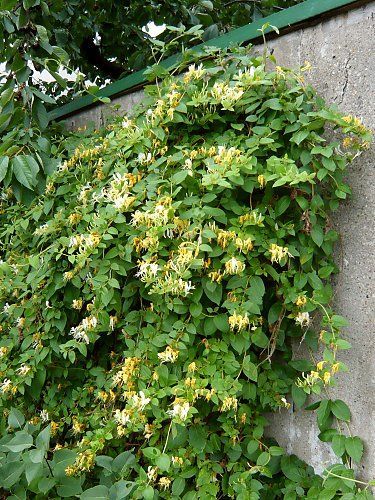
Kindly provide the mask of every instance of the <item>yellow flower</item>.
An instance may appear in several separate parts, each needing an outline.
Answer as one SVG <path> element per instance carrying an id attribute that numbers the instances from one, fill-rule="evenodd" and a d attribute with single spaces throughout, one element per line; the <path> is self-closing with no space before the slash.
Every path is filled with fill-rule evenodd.
<path id="1" fill-rule="evenodd" d="M 317 370 L 320 371 L 323 369 L 325 362 L 326 361 L 321 361 L 317 363 Z"/>
<path id="2" fill-rule="evenodd" d="M 223 401 L 220 410 L 222 412 L 232 410 L 230 409 L 236 410 L 238 405 L 238 402 L 237 398 L 233 397 L 226 397 Z"/>
<path id="3" fill-rule="evenodd" d="M 231 330 L 233 331 L 237 329 L 237 331 L 240 331 L 246 329 L 249 325 L 249 319 L 247 313 L 243 315 L 239 314 L 235 312 L 230 316 L 228 320 L 230 327 Z"/>
<path id="4" fill-rule="evenodd" d="M 332 366 L 332 374 L 334 374 L 338 372 L 340 367 L 340 364 L 338 363 L 334 363 Z"/>
<path id="5" fill-rule="evenodd" d="M 165 490 L 169 488 L 171 483 L 171 480 L 167 477 L 161 477 L 159 480 L 159 484 L 161 487 L 161 488 Z"/>
<path id="6" fill-rule="evenodd" d="M 85 429 L 85 424 L 80 422 L 75 418 L 73 418 L 72 426 L 74 434 L 79 434 L 83 432 Z"/>
<path id="7" fill-rule="evenodd" d="M 0 358 L 4 357 L 9 351 L 10 350 L 6 347 L 1 347 L 0 350 Z"/>
<path id="8" fill-rule="evenodd" d="M 81 299 L 74 299 L 72 303 L 72 308 L 78 310 L 80 310 L 82 308 L 83 304 L 83 300 Z"/>
<path id="9" fill-rule="evenodd" d="M 189 377 L 185 379 L 185 384 L 187 387 L 191 387 L 191 388 L 195 387 L 196 383 L 196 378 L 191 378 Z"/>
<path id="10" fill-rule="evenodd" d="M 271 263 L 275 262 L 280 263 L 281 260 L 291 255 L 288 250 L 288 247 L 283 247 L 279 246 L 276 244 L 271 244 L 269 248 L 269 251 L 271 255 Z"/>
<path id="11" fill-rule="evenodd" d="M 262 187 L 260 188 L 264 188 L 266 184 L 266 181 L 264 175 L 260 174 L 257 179 L 259 184 Z"/>
<path id="12" fill-rule="evenodd" d="M 304 306 L 307 302 L 307 298 L 306 297 L 302 295 L 303 296 L 298 296 L 298 297 L 295 303 L 296 303 L 297 306 L 300 307 Z"/>
<path id="13" fill-rule="evenodd" d="M 183 459 L 180 457 L 176 456 L 172 456 L 171 461 L 172 459 L 172 464 L 175 465 L 182 465 L 183 463 Z"/>
<path id="14" fill-rule="evenodd" d="M 51 421 L 50 426 L 51 424 L 51 436 L 55 436 L 59 427 L 59 424 L 57 422 Z"/>
<path id="15" fill-rule="evenodd" d="M 179 355 L 179 351 L 175 349 L 168 345 L 164 352 L 158 353 L 158 357 L 162 362 L 169 362 L 174 363 L 177 359 Z"/>
<path id="16" fill-rule="evenodd" d="M 323 378 L 324 383 L 326 386 L 329 382 L 331 378 L 331 373 L 328 371 L 324 373 Z"/>
<path id="17" fill-rule="evenodd" d="M 145 439 L 150 439 L 154 433 L 154 426 L 151 424 L 146 423 L 144 429 L 144 435 Z"/>
<path id="18" fill-rule="evenodd" d="M 216 271 L 213 271 L 208 274 L 209 278 L 210 276 L 211 281 L 219 283 L 221 282 L 224 276 L 221 272 L 220 270 Z"/>
<path id="19" fill-rule="evenodd" d="M 76 468 L 73 466 L 68 466 L 65 468 L 65 472 L 66 476 L 74 476 L 76 473 Z"/>
<path id="20" fill-rule="evenodd" d="M 188 365 L 188 372 L 192 372 L 193 373 L 197 370 L 197 366 L 195 362 L 193 362 Z"/>
<path id="21" fill-rule="evenodd" d="M 234 257 L 233 257 L 225 263 L 225 270 L 227 274 L 240 274 L 245 268 L 245 266 L 242 261 L 239 260 Z"/>

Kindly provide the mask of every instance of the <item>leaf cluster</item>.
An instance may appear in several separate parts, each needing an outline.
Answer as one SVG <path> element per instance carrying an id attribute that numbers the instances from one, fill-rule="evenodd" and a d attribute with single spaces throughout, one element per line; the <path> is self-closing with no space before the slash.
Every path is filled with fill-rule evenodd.
<path id="1" fill-rule="evenodd" d="M 356 481 L 350 462 L 359 462 L 363 449 L 360 439 L 342 431 L 341 423 L 350 421 L 350 412 L 345 402 L 322 397 L 345 366 L 338 358 L 340 350 L 350 347 L 342 333 L 347 321 L 333 311 L 330 278 L 337 270 L 332 254 L 337 236 L 329 215 L 351 191 L 344 180 L 346 165 L 368 145 L 369 133 L 357 119 L 329 108 L 302 79 L 304 75 L 276 66 L 244 48 L 223 52 L 177 77 L 170 74 L 147 88 L 148 98 L 135 116 L 113 120 L 106 129 L 66 144 L 71 151 L 48 180 L 45 194 L 29 208 L 4 199 L 1 214 L 0 312 L 2 333 L 0 344 L 0 393 L 3 410 L 0 470 L 3 488 L 17 498 L 178 498 L 189 499 L 234 498 L 245 500 L 284 498 L 337 499 L 372 498 L 367 486 Z M 267 414 L 303 406 L 311 392 L 318 397 L 314 404 L 323 442 L 331 442 L 339 463 L 327 469 L 323 478 L 294 456 L 288 456 L 266 432 Z M 293 342 L 303 342 L 311 352 L 313 361 L 294 358 Z"/>

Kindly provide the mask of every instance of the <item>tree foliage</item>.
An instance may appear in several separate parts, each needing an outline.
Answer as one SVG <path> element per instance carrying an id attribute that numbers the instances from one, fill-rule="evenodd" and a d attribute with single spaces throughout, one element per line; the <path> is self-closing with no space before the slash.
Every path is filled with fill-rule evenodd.
<path id="1" fill-rule="evenodd" d="M 350 411 L 345 402 L 326 396 L 337 372 L 346 369 L 337 355 L 349 346 L 341 330 L 348 323 L 333 311 L 330 276 L 337 271 L 332 255 L 337 235 L 329 216 L 350 191 L 343 178 L 347 163 L 368 146 L 369 134 L 360 121 L 327 108 L 314 91 L 303 83 L 303 75 L 278 67 L 267 67 L 264 57 L 251 57 L 245 48 L 207 58 L 204 65 L 193 65 L 180 77 L 170 76 L 148 87 L 149 100 L 136 116 L 117 119 L 104 130 L 83 138 L 48 180 L 45 194 L 28 209 L 11 201 L 2 210 L 0 285 L 1 322 L 0 363 L 3 437 L 0 442 L 0 475 L 2 487 L 16 498 L 173 498 L 192 499 L 233 498 L 245 500 L 288 498 L 370 499 L 368 488 L 357 482 L 351 464 L 360 460 L 364 449 L 360 439 L 343 430 L 341 423 L 350 421 Z M 314 405 L 323 442 L 331 442 L 339 463 L 326 468 L 324 480 L 294 456 L 288 456 L 274 439 L 265 436 L 266 413 L 284 411 L 293 403 L 300 409 L 311 392 L 318 397 Z M 311 353 L 311 360 L 294 359 L 293 341 L 304 342 Z M 322 313 L 321 333 L 310 330 L 310 323 Z M 75 141 L 70 137 L 67 147 L 73 149 Z"/>

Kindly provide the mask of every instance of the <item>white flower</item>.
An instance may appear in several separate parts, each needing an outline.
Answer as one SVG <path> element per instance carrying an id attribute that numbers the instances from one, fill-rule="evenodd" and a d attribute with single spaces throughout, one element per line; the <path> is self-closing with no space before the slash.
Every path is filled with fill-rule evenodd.
<path id="1" fill-rule="evenodd" d="M 116 422 L 121 425 L 125 426 L 128 422 L 129 423 L 131 419 L 130 418 L 129 412 L 126 410 L 122 410 L 116 409 L 114 417 Z"/>
<path id="2" fill-rule="evenodd" d="M 187 402 L 183 402 L 182 404 L 180 403 L 176 403 L 174 404 L 172 409 L 167 411 L 168 415 L 169 415 L 173 418 L 179 418 L 181 421 L 185 421 L 187 419 L 189 410 L 191 405 Z"/>
<path id="3" fill-rule="evenodd" d="M 116 325 L 118 321 L 117 317 L 115 316 L 110 316 L 109 325 L 111 330 L 114 331 Z"/>
<path id="4" fill-rule="evenodd" d="M 9 310 L 12 307 L 8 304 L 10 303 L 5 303 L 4 307 L 3 308 L 3 313 L 6 314 L 7 314 Z"/>
<path id="5" fill-rule="evenodd" d="M 17 371 L 19 375 L 24 376 L 31 370 L 31 367 L 25 364 L 22 364 L 17 370 Z"/>
<path id="6" fill-rule="evenodd" d="M 47 422 L 49 419 L 49 415 L 47 411 L 46 410 L 42 410 L 40 413 L 40 417 L 43 423 Z"/>
<path id="7" fill-rule="evenodd" d="M 131 126 L 132 122 L 132 121 L 127 118 L 127 117 L 124 117 L 124 120 L 122 122 L 122 126 L 123 128 L 127 128 Z"/>
<path id="8" fill-rule="evenodd" d="M 143 262 L 139 264 L 139 269 L 137 273 L 136 272 L 136 277 L 139 277 L 142 281 L 146 281 L 151 279 L 155 277 L 156 276 L 159 269 L 159 265 L 155 263 L 149 262 Z"/>
<path id="9" fill-rule="evenodd" d="M 242 272 L 244 270 L 245 266 L 242 261 L 239 260 L 234 257 L 233 256 L 230 260 L 225 263 L 225 269 L 228 274 L 238 274 Z"/>
<path id="10" fill-rule="evenodd" d="M 167 346 L 164 352 L 158 353 L 158 357 L 162 362 L 169 362 L 174 363 L 177 359 L 179 355 L 179 351 L 175 349 L 174 350 L 171 346 Z"/>
<path id="11" fill-rule="evenodd" d="M 15 323 L 18 328 L 22 328 L 24 326 L 25 322 L 25 318 L 23 317 L 19 317 L 17 318 Z"/>
<path id="12" fill-rule="evenodd" d="M 303 327 L 307 327 L 310 323 L 310 317 L 308 312 L 299 312 L 295 319 L 296 324 L 298 324 L 301 328 Z"/>
<path id="13" fill-rule="evenodd" d="M 142 164 L 147 164 L 151 162 L 152 160 L 152 155 L 149 151 L 147 154 L 147 155 L 144 153 L 139 153 L 138 157 L 138 161 Z"/>
<path id="14" fill-rule="evenodd" d="M 89 339 L 82 325 L 78 325 L 77 327 L 72 327 L 70 331 L 70 333 L 76 341 L 80 342 L 82 341 L 86 343 L 87 344 L 89 344 Z"/>
<path id="15" fill-rule="evenodd" d="M 131 397 L 133 398 L 131 398 L 134 405 L 139 411 L 143 411 L 146 406 L 151 400 L 150 398 L 146 398 L 145 395 L 143 391 L 140 391 L 138 396 L 137 394 L 136 394 Z"/>
<path id="16" fill-rule="evenodd" d="M 6 393 L 7 392 L 11 389 L 12 385 L 11 380 L 6 378 L 0 385 L 0 390 L 2 393 Z"/>
<path id="17" fill-rule="evenodd" d="M 149 466 L 148 469 L 147 473 L 147 477 L 149 481 L 155 481 L 155 480 L 157 477 L 157 469 L 158 468 Z"/>
<path id="18" fill-rule="evenodd" d="M 191 291 L 195 289 L 195 287 L 196 286 L 192 285 L 191 281 L 188 281 L 184 283 L 184 291 L 185 295 L 188 295 Z"/>

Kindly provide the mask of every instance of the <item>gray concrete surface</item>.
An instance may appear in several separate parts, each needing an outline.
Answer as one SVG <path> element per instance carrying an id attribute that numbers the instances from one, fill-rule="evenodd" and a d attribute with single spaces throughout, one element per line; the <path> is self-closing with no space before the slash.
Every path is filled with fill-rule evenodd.
<path id="1" fill-rule="evenodd" d="M 375 479 L 375 268 L 375 227 L 374 218 L 375 210 L 374 145 L 350 166 L 347 178 L 353 190 L 353 197 L 341 207 L 334 217 L 336 226 L 342 237 L 341 256 L 337 255 L 338 262 L 342 260 L 344 265 L 335 287 L 335 309 L 349 320 L 350 326 L 347 330 L 347 338 L 352 344 L 351 351 L 341 351 L 340 358 L 350 368 L 347 373 L 340 375 L 338 385 L 332 392 L 332 396 L 344 400 L 352 410 L 352 421 L 350 428 L 353 435 L 358 435 L 365 441 L 365 456 L 359 467 L 360 476 L 365 479 Z M 326 21 L 316 26 L 288 34 L 270 43 L 278 64 L 288 66 L 301 65 L 307 60 L 314 67 L 305 77 L 329 103 L 335 104 L 346 114 L 352 114 L 361 118 L 368 127 L 375 129 L 375 55 L 375 1 L 365 6 Z M 287 449 L 313 465 L 317 472 L 321 472 L 328 464 L 337 462 L 329 446 L 322 443 L 317 439 L 318 430 L 315 417 L 311 412 L 286 412 L 272 418 L 272 432 Z"/>
<path id="2" fill-rule="evenodd" d="M 375 272 L 375 228 L 374 219 L 375 207 L 374 144 L 372 149 L 355 161 L 350 168 L 348 180 L 353 190 L 353 197 L 342 206 L 335 218 L 335 223 L 342 236 L 342 258 L 344 265 L 338 281 L 335 285 L 335 309 L 351 322 L 346 334 L 353 347 L 351 351 L 344 351 L 340 358 L 348 365 L 349 372 L 339 377 L 339 386 L 332 391 L 332 397 L 338 397 L 347 402 L 352 412 L 351 434 L 361 436 L 365 443 L 365 456 L 359 467 L 360 476 L 365 479 L 375 479 L 375 324 L 374 320 L 375 302 L 374 276 Z M 305 76 L 329 103 L 334 103 L 346 114 L 353 114 L 362 118 L 365 125 L 375 129 L 375 72 L 375 1 L 364 6 L 325 21 L 315 26 L 287 34 L 270 42 L 279 64 L 291 67 L 303 64 L 307 59 L 314 68 Z M 304 411 L 285 411 L 271 417 L 271 432 L 290 453 L 294 453 L 312 465 L 318 473 L 336 460 L 329 446 L 319 441 L 315 415 Z M 108 112 L 108 106 L 98 106 L 90 110 L 79 113 L 67 120 L 69 128 L 75 128 L 92 121 L 98 126 L 103 125 Z M 134 106 L 142 100 L 142 91 L 117 98 L 113 103 L 120 104 L 122 112 L 129 113 Z"/>

